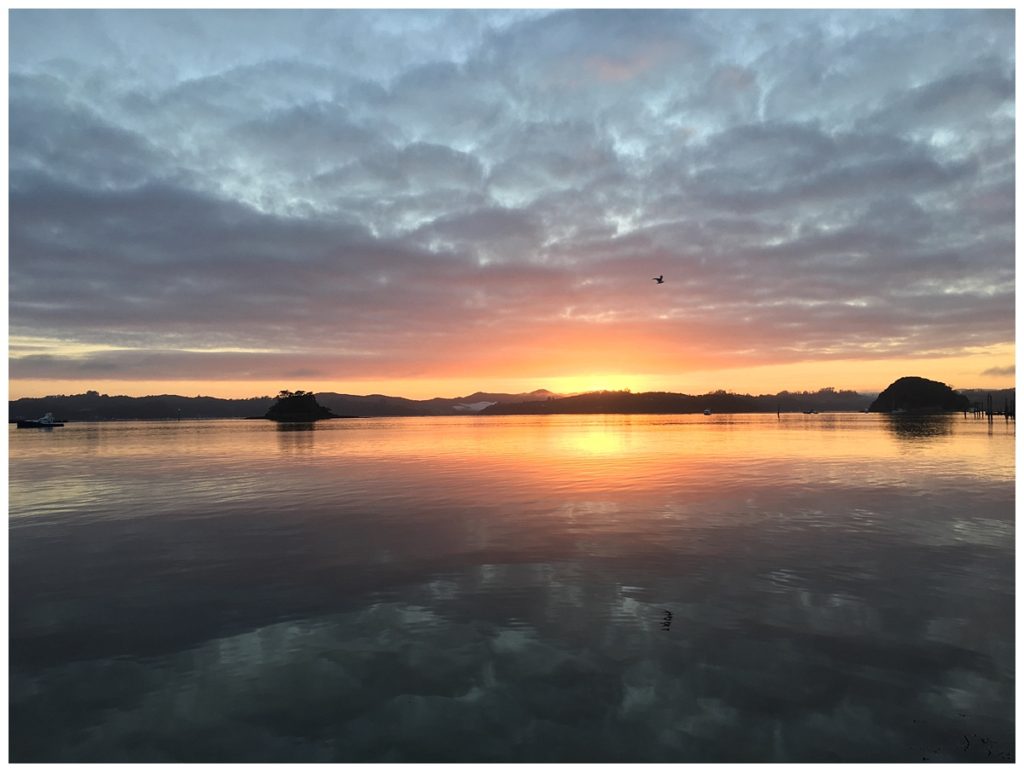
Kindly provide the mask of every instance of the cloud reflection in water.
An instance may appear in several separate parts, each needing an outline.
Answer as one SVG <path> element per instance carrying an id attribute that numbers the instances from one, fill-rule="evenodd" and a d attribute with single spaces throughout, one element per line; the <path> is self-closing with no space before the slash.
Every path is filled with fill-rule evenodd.
<path id="1" fill-rule="evenodd" d="M 991 436 L 974 421 L 951 421 L 951 433 L 905 439 L 876 416 L 835 417 L 828 423 L 743 416 L 717 426 L 683 417 L 586 417 L 335 421 L 308 432 L 283 432 L 261 422 L 215 422 L 195 427 L 102 426 L 84 455 L 72 428 L 57 442 L 34 436 L 12 443 L 11 696 L 15 758 L 91 761 L 908 761 L 965 758 L 951 739 L 972 731 L 1005 743 L 1013 734 L 1013 436 Z M 49 475 L 78 479 L 77 488 L 50 490 L 47 508 L 26 482 Z M 612 449 L 599 464 L 581 438 L 623 435 L 597 444 Z"/>

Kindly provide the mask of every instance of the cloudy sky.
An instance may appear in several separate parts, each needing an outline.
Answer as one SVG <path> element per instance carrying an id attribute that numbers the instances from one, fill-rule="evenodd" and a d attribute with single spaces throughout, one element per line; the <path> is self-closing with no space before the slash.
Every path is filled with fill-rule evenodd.
<path id="1" fill-rule="evenodd" d="M 9 367 L 11 397 L 86 390 L 250 396 L 290 388 L 427 397 L 490 390 L 617 388 L 762 392 L 830 386 L 878 391 L 899 375 L 924 375 L 962 387 L 1012 386 L 1014 359 L 1014 12 L 645 11 L 249 11 L 79 12 L 36 10 L 10 13 L 9 86 Z"/>

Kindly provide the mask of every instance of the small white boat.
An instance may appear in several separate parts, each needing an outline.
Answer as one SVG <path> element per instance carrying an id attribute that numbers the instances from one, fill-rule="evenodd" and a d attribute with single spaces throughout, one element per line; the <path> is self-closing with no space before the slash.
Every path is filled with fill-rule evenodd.
<path id="1" fill-rule="evenodd" d="M 62 427 L 63 423 L 56 421 L 52 413 L 48 412 L 42 418 L 34 420 L 17 420 L 17 428 L 39 428 Z"/>
<path id="2" fill-rule="evenodd" d="M 702 413 L 706 416 L 710 416 L 712 413 L 713 412 L 709 409 L 705 409 Z"/>

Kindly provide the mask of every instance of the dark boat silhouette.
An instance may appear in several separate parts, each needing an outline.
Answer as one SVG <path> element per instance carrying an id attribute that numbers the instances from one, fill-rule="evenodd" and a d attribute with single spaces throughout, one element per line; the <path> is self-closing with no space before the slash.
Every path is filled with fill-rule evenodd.
<path id="1" fill-rule="evenodd" d="M 62 427 L 64 424 L 55 420 L 53 414 L 48 412 L 42 418 L 33 420 L 21 419 L 17 421 L 17 428 L 43 428 Z"/>

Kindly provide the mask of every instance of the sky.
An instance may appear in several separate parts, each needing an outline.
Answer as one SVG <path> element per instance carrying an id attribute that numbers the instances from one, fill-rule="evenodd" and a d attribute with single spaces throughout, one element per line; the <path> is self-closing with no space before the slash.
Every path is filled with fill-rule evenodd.
<path id="1" fill-rule="evenodd" d="M 422 398 L 494 391 L 617 389 L 762 393 L 830 387 L 878 391 L 903 374 L 931 377 L 959 388 L 1000 388 L 1014 385 L 1014 11 L 533 10 L 423 11 L 11 10 L 9 18 L 9 389 L 11 398 L 61 393 L 263 395 L 285 388 Z"/>

